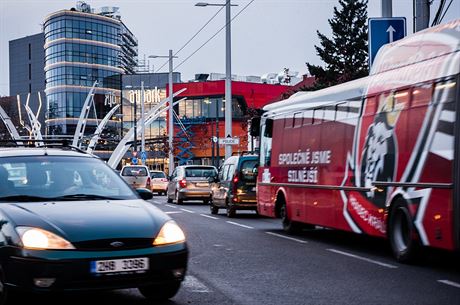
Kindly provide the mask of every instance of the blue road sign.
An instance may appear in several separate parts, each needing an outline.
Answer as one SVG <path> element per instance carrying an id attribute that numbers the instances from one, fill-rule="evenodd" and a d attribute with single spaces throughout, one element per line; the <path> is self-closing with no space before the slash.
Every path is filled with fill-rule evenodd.
<path id="1" fill-rule="evenodd" d="M 141 151 L 141 158 L 142 160 L 146 160 L 147 158 L 147 153 L 145 151 Z"/>
<path id="2" fill-rule="evenodd" d="M 405 17 L 390 17 L 388 18 L 369 18 L 368 21 L 369 62 L 369 66 L 371 66 L 376 56 L 379 49 L 384 45 L 398 40 L 406 36 L 406 21 Z"/>
<path id="3" fill-rule="evenodd" d="M 133 157 L 131 161 L 132 161 L 132 164 L 137 165 L 138 163 L 138 159 L 135 157 Z"/>

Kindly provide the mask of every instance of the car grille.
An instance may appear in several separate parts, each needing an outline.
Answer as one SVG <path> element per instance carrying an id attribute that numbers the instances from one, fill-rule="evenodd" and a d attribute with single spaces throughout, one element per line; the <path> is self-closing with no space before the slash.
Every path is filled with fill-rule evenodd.
<path id="1" fill-rule="evenodd" d="M 114 251 L 118 250 L 135 249 L 147 248 L 152 247 L 153 238 L 120 238 L 118 239 L 106 239 L 86 241 L 76 242 L 73 243 L 76 249 L 81 250 L 102 251 L 109 250 Z"/>

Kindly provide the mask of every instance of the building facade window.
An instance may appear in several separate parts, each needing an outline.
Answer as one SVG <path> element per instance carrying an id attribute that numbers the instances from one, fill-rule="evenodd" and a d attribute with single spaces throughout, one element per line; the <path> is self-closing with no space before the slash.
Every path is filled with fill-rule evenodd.
<path id="1" fill-rule="evenodd" d="M 198 118 L 211 119 L 220 118 L 218 119 L 224 118 L 225 114 L 225 103 L 222 98 L 210 98 L 188 99 L 184 102 L 178 104 L 178 114 L 180 118 L 186 118 L 191 119 Z M 241 118 L 245 115 L 240 103 L 235 97 L 232 102 L 232 114 L 233 118 Z"/>

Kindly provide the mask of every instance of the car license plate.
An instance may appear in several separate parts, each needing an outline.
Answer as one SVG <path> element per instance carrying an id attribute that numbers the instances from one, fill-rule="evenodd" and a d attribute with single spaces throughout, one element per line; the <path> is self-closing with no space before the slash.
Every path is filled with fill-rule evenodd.
<path id="1" fill-rule="evenodd" d="M 112 260 L 108 260 L 92 261 L 91 264 L 91 273 L 97 273 L 95 274 L 106 273 L 129 272 L 136 271 L 145 271 L 149 269 L 149 262 L 148 258 L 144 257 L 145 258 L 129 258 Z"/>

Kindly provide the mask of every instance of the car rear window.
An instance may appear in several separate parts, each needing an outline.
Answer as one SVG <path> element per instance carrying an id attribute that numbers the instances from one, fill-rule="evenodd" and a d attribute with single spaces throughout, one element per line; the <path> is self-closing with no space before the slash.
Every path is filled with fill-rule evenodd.
<path id="1" fill-rule="evenodd" d="M 166 177 L 165 173 L 161 172 L 151 172 L 151 177 L 152 179 L 157 178 L 166 178 Z"/>
<path id="2" fill-rule="evenodd" d="M 217 173 L 215 169 L 213 168 L 186 168 L 185 171 L 185 177 L 213 177 L 217 175 Z"/>
<path id="3" fill-rule="evenodd" d="M 125 167 L 122 172 L 122 176 L 147 176 L 147 172 L 146 168 L 142 167 Z"/>
<path id="4" fill-rule="evenodd" d="M 254 170 L 258 165 L 258 160 L 245 160 L 247 161 L 243 161 L 241 165 L 241 179 L 245 181 L 255 181 L 256 179 L 256 174 Z"/>

